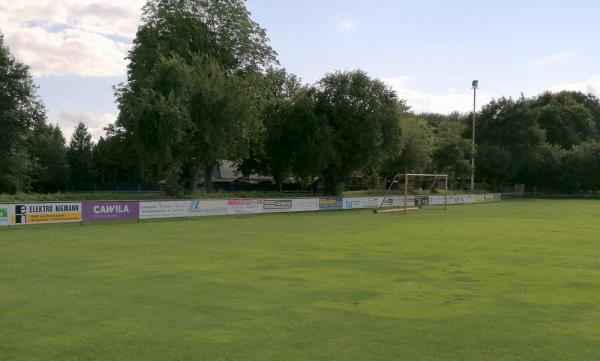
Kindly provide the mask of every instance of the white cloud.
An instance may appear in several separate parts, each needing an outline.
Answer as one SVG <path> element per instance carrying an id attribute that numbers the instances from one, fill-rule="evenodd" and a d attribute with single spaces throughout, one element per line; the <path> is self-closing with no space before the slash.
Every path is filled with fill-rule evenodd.
<path id="1" fill-rule="evenodd" d="M 119 76 L 125 74 L 126 63 L 125 59 L 138 25 L 141 7 L 145 0 L 0 0 L 0 29 L 5 35 L 6 40 L 12 51 L 18 58 L 31 66 L 33 74 L 37 76 L 52 75 L 74 75 L 90 77 Z"/>
<path id="2" fill-rule="evenodd" d="M 57 123 L 61 129 L 68 143 L 70 140 L 74 130 L 78 123 L 82 121 L 87 127 L 95 142 L 100 139 L 99 138 L 105 135 L 104 129 L 103 128 L 116 121 L 116 116 L 112 114 L 105 114 L 100 117 L 85 113 L 62 111 L 58 117 Z"/>
<path id="3" fill-rule="evenodd" d="M 575 53 L 572 51 L 565 51 L 560 53 L 551 55 L 540 59 L 530 62 L 529 67 L 532 70 L 540 70 L 552 67 L 568 64 L 572 62 L 575 57 Z"/>
<path id="4" fill-rule="evenodd" d="M 462 112 L 468 112 L 472 111 L 473 103 L 473 93 L 467 89 L 457 93 L 454 88 L 450 88 L 444 93 L 440 95 L 422 92 L 410 89 L 407 83 L 412 79 L 409 77 L 397 77 L 395 78 L 380 79 L 385 83 L 392 87 L 398 95 L 399 99 L 405 99 L 413 111 L 418 113 L 425 112 L 433 112 L 447 114 L 457 111 Z M 481 91 L 478 95 L 478 109 L 482 105 L 490 101 L 492 97 Z"/>
<path id="5" fill-rule="evenodd" d="M 577 83 L 565 83 L 554 86 L 551 89 L 551 91 L 559 91 L 563 90 L 578 91 L 585 93 L 589 93 L 600 97 L 600 74 L 585 81 Z"/>
<path id="6" fill-rule="evenodd" d="M 338 24 L 338 30 L 342 32 L 348 31 L 353 29 L 356 27 L 355 23 L 349 20 L 344 20 L 339 23 Z"/>

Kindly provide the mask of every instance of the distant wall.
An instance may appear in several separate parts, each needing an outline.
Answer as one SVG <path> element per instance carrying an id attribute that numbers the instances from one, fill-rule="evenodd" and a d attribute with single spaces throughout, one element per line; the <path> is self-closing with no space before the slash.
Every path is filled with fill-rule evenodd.
<path id="1" fill-rule="evenodd" d="M 0 227 L 43 224 L 83 223 L 155 219 L 183 218 L 270 213 L 314 212 L 322 211 L 378 208 L 383 202 L 383 207 L 402 207 L 405 202 L 403 196 L 392 196 L 387 198 L 381 197 L 367 197 L 345 198 L 340 197 L 249 199 L 209 200 L 151 201 L 95 201 L 73 202 L 54 202 L 0 204 Z M 455 195 L 447 197 L 447 203 L 451 205 L 496 202 L 501 200 L 501 194 L 488 194 L 484 195 Z M 427 200 L 430 205 L 444 204 L 446 196 L 429 196 Z M 406 201 L 409 206 L 415 204 L 415 196 L 408 196 Z"/>

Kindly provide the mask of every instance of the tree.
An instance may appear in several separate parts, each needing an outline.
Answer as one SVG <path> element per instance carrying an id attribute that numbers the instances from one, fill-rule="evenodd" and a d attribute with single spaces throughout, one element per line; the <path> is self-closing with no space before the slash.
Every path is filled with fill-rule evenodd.
<path id="1" fill-rule="evenodd" d="M 29 151 L 35 166 L 35 173 L 32 179 L 34 189 L 38 192 L 56 192 L 64 189 L 69 180 L 69 167 L 65 145 L 65 139 L 62 132 L 58 126 L 53 126 L 42 122 L 35 125 L 29 140 Z"/>
<path id="2" fill-rule="evenodd" d="M 387 160 L 384 165 L 384 173 L 386 177 L 392 178 L 397 174 L 401 172 L 408 173 L 421 173 L 431 171 L 431 167 L 433 148 L 433 134 L 432 129 L 428 124 L 426 120 L 420 117 L 412 116 L 402 117 L 400 124 L 402 135 L 402 149 L 400 153 Z"/>
<path id="3" fill-rule="evenodd" d="M 11 55 L 9 50 L 4 44 L 4 37 L 0 32 L 0 143 L 2 147 L 0 154 L 0 192 L 16 192 L 29 188 L 35 167 L 35 163 L 29 153 L 28 144 L 34 124 L 44 123 L 45 119 L 45 109 L 37 94 L 37 90 L 29 71 L 29 67 L 19 62 Z"/>
<path id="4" fill-rule="evenodd" d="M 482 180 L 497 188 L 509 183 L 521 183 L 531 186 L 537 164 L 540 158 L 541 147 L 546 143 L 545 132 L 538 124 L 538 114 L 531 106 L 529 101 L 523 97 L 517 100 L 502 98 L 492 101 L 483 107 L 478 119 L 478 139 L 477 174 Z"/>
<path id="5" fill-rule="evenodd" d="M 282 183 L 286 178 L 295 177 L 303 186 L 307 187 L 316 181 L 331 158 L 333 153 L 331 141 L 331 130 L 323 116 L 317 116 L 315 102 L 311 88 L 303 85 L 298 77 L 288 73 L 283 69 L 269 69 L 264 78 L 264 86 L 261 90 L 264 99 L 261 103 L 260 118 L 262 129 L 260 136 L 252 145 L 249 159 L 244 159 L 239 166 L 246 175 L 254 173 L 273 176 L 282 190 Z"/>
<path id="6" fill-rule="evenodd" d="M 91 180 L 92 176 L 93 149 L 92 136 L 89 134 L 88 129 L 83 122 L 79 122 L 74 131 L 67 153 L 68 162 L 71 172 L 71 181 L 73 184 Z"/>
<path id="7" fill-rule="evenodd" d="M 93 151 L 93 167 L 96 179 L 102 182 L 133 181 L 144 181 L 143 166 L 143 159 L 138 156 L 130 136 L 122 129 L 117 127 L 113 124 L 109 124 L 104 130 L 105 134 L 95 143 Z"/>
<path id="8" fill-rule="evenodd" d="M 446 121 L 439 123 L 435 131 L 435 146 L 432 156 L 434 165 L 438 173 L 445 173 L 449 175 L 449 180 L 452 184 L 457 181 L 465 182 L 471 171 L 470 159 L 472 150 L 471 141 L 463 137 L 467 125 L 463 123 L 452 121 Z"/>
<path id="9" fill-rule="evenodd" d="M 325 76 L 317 85 L 312 93 L 315 100 L 315 114 L 326 122 L 331 131 L 332 157 L 322 171 L 327 192 L 338 195 L 342 192 L 344 183 L 354 171 L 363 170 L 372 176 L 377 174 L 383 160 L 398 152 L 401 146 L 399 118 L 408 108 L 403 101 L 399 100 L 395 92 L 379 80 L 373 80 L 364 71 L 352 71 L 350 72 L 336 72 Z"/>
<path id="10" fill-rule="evenodd" d="M 118 87 L 117 94 L 121 114 L 117 124 L 132 135 L 140 154 L 150 153 L 159 177 L 166 180 L 173 192 L 181 192 L 178 186 L 185 182 L 192 190 L 196 186 L 198 177 L 204 173 L 206 191 L 212 191 L 212 169 L 225 157 L 241 158 L 248 150 L 249 137 L 256 134 L 254 123 L 256 113 L 250 90 L 258 86 L 252 82 L 260 78 L 257 74 L 276 62 L 276 54 L 267 43 L 266 32 L 252 20 L 243 0 L 149 0 L 144 9 L 141 24 L 129 56 L 128 82 Z"/>
<path id="11" fill-rule="evenodd" d="M 585 99 L 578 99 L 573 92 L 561 92 L 555 94 L 548 92 L 534 98 L 531 102 L 531 107 L 539 113 L 538 121 L 539 125 L 546 133 L 546 138 L 549 143 L 561 146 L 562 148 L 571 149 L 576 145 L 595 138 L 597 131 L 596 126 L 592 112 L 583 101 Z"/>

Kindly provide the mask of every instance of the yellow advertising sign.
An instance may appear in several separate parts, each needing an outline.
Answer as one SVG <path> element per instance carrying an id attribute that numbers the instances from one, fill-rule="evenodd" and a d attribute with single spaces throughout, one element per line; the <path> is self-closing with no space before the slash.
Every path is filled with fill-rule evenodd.
<path id="1" fill-rule="evenodd" d="M 81 203 L 42 203 L 38 204 L 18 204 L 14 205 L 11 214 L 11 224 L 16 225 L 38 224 L 51 223 L 73 223 L 82 221 L 82 208 Z"/>

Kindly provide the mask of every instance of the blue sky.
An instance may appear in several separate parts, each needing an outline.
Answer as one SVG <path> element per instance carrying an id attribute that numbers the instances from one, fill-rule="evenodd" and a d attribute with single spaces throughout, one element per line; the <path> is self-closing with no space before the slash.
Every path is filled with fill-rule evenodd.
<path id="1" fill-rule="evenodd" d="M 600 48 L 596 45 L 600 35 L 600 28 L 596 25 L 600 11 L 600 1 L 452 1 L 430 0 L 421 1 L 291 0 L 247 0 L 254 19 L 267 29 L 272 45 L 278 53 L 281 65 L 311 83 L 330 71 L 360 68 L 387 82 L 417 111 L 467 111 L 471 106 L 470 80 L 480 79 L 482 101 L 501 96 L 534 95 L 545 90 L 574 89 L 600 94 Z M 4 32 L 11 50 L 21 59 L 32 66 L 43 99 L 49 110 L 49 121 L 60 124 L 68 136 L 78 119 L 86 121 L 97 139 L 102 133 L 102 128 L 117 115 L 112 86 L 124 80 L 124 56 L 134 34 L 142 0 L 23 0 L 19 2 L 0 0 L 0 31 Z"/>

